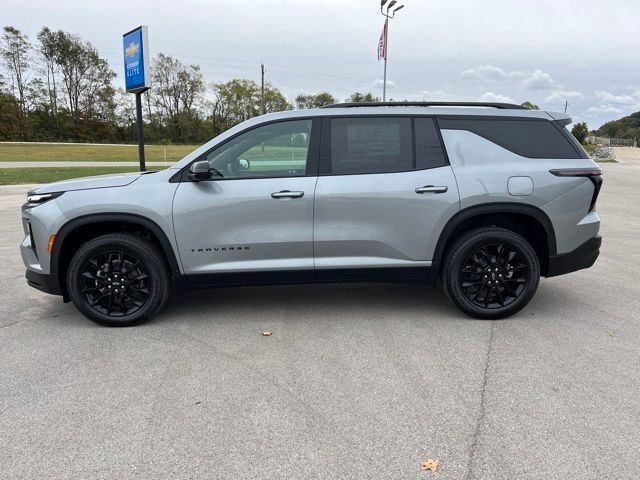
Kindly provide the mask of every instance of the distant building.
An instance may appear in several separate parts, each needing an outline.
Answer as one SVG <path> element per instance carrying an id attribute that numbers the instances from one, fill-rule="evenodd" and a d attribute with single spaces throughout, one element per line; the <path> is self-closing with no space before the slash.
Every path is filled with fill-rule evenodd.
<path id="1" fill-rule="evenodd" d="M 589 144 L 605 146 L 618 146 L 637 147 L 637 139 L 627 139 L 609 138 L 593 136 L 587 136 L 585 140 L 586 143 Z"/>

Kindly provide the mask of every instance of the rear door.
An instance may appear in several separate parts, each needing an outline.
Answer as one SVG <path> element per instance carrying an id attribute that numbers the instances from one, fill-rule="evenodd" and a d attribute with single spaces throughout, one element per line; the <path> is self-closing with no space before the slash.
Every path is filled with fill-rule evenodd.
<path id="1" fill-rule="evenodd" d="M 202 157 L 209 161 L 213 175 L 211 180 L 198 182 L 183 181 L 175 194 L 173 212 L 175 232 L 181 260 L 185 272 L 193 283 L 206 284 L 222 282 L 232 284 L 235 278 L 240 282 L 278 281 L 273 274 L 283 270 L 297 273 L 306 280 L 313 278 L 313 201 L 315 184 L 317 180 L 318 132 L 319 120 L 297 119 L 264 124 L 239 134 Z"/>
<path id="2" fill-rule="evenodd" d="M 314 256 L 317 275 L 336 269 L 379 269 L 416 267 L 421 270 L 430 265 L 438 237 L 448 219 L 459 210 L 459 197 L 455 178 L 446 158 L 441 139 L 433 117 L 419 117 L 355 116 L 327 118 L 323 119 L 320 173 L 316 188 L 314 222 Z"/>

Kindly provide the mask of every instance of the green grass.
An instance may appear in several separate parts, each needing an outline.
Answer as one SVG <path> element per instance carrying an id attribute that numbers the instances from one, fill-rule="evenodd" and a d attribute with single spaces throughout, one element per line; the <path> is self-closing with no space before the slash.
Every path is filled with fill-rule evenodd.
<path id="1" fill-rule="evenodd" d="M 94 145 L 72 144 L 61 145 L 41 144 L 13 144 L 1 143 L 0 148 L 0 161 L 134 161 L 138 162 L 138 145 Z M 145 145 L 145 152 L 146 162 L 163 162 L 165 148 L 168 162 L 176 162 L 198 147 L 194 145 Z"/>
<path id="2" fill-rule="evenodd" d="M 28 169 L 16 168 L 0 169 L 0 185 L 32 184 L 41 183 L 49 183 L 62 180 L 90 176 L 127 172 L 135 172 L 139 169 L 132 167 L 67 167 L 59 168 L 43 167 L 41 168 L 32 168 Z"/>
<path id="3" fill-rule="evenodd" d="M 583 147 L 587 152 L 590 156 L 598 147 L 597 145 L 589 144 L 582 144 Z"/>

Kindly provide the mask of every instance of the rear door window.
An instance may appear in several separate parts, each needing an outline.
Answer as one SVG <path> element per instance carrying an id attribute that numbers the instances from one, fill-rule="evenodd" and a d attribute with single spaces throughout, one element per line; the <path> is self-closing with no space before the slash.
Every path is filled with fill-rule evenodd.
<path id="1" fill-rule="evenodd" d="M 415 120 L 415 136 L 416 158 L 416 169 L 420 170 L 439 167 L 446 165 L 447 161 L 445 156 L 435 122 L 432 118 L 422 117 L 417 117 Z"/>
<path id="2" fill-rule="evenodd" d="M 406 171 L 413 169 L 413 151 L 411 125 L 411 119 L 406 117 L 401 118 L 385 117 L 355 117 L 351 118 L 335 118 L 331 120 L 331 173 L 336 174 L 363 174 Z"/>

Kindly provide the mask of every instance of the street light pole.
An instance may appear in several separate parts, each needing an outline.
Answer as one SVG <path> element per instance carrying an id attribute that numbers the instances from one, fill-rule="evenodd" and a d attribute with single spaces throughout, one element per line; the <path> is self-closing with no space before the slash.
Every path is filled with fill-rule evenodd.
<path id="1" fill-rule="evenodd" d="M 383 102 L 387 101 L 386 100 L 387 76 L 387 66 L 389 37 L 389 20 L 394 18 L 396 12 L 404 7 L 404 5 L 400 5 L 394 9 L 391 10 L 397 2 L 397 0 L 392 0 L 387 6 L 385 12 L 385 5 L 387 2 L 387 0 L 381 0 L 381 4 L 380 9 L 381 14 L 386 17 L 384 31 L 384 58 L 383 93 Z"/>

